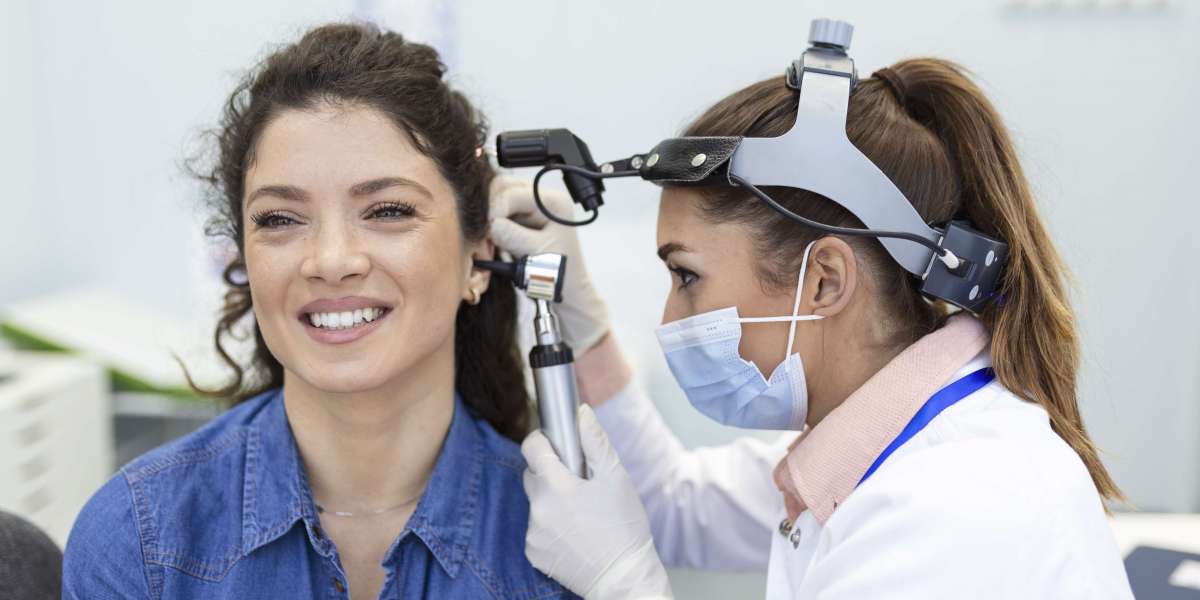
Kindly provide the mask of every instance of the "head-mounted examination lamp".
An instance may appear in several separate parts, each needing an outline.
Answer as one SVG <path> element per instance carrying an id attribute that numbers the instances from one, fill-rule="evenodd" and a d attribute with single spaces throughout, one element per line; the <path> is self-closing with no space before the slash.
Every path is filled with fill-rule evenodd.
<path id="1" fill-rule="evenodd" d="M 799 93 L 798 112 L 793 128 L 777 138 L 714 137 L 684 137 L 664 140 L 647 153 L 596 166 L 584 142 L 564 128 L 500 133 L 497 139 L 497 161 L 504 167 L 542 166 L 534 180 L 534 194 L 538 207 L 550 220 L 567 225 L 583 225 L 594 221 L 602 204 L 603 178 L 636 176 L 661 185 L 729 185 L 741 187 L 785 216 L 826 234 L 877 238 L 894 261 L 921 281 L 921 293 L 978 314 L 995 298 L 1007 257 L 1008 244 L 980 233 L 966 221 L 951 221 L 943 227 L 930 227 L 888 177 L 852 144 L 845 133 L 849 98 L 858 80 L 854 63 L 847 53 L 854 28 L 849 23 L 819 18 L 811 23 L 808 50 L 787 69 L 787 85 Z M 838 227 L 812 221 L 783 207 L 759 188 L 767 186 L 788 187 L 812 191 L 848 209 L 866 228 Z M 592 214 L 582 221 L 567 220 L 546 209 L 538 193 L 541 176 L 552 170 L 561 170 L 574 201 Z"/>

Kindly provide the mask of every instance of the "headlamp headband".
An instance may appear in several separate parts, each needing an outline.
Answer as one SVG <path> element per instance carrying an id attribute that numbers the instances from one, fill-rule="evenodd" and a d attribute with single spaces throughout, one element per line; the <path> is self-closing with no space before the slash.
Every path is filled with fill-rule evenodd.
<path id="1" fill-rule="evenodd" d="M 498 152 L 501 166 L 548 165 L 541 173 L 558 168 L 568 177 L 597 179 L 636 175 L 654 183 L 680 185 L 732 185 L 742 187 L 784 215 L 820 231 L 838 235 L 875 237 L 902 268 L 923 281 L 921 291 L 929 297 L 944 300 L 978 313 L 996 293 L 1007 256 L 1007 245 L 978 232 L 964 222 L 952 222 L 943 230 L 929 226 L 891 180 L 847 138 L 846 123 L 849 99 L 858 80 L 854 63 L 847 53 L 854 28 L 846 22 L 818 19 L 811 23 L 809 49 L 787 69 L 787 85 L 800 93 L 795 124 L 785 135 L 773 138 L 715 137 L 686 137 L 663 140 L 648 153 L 602 165 L 572 164 L 554 159 L 531 163 L 525 151 L 521 161 L 506 161 L 507 147 L 535 133 L 549 140 L 572 138 L 586 150 L 586 145 L 565 130 L 505 133 L 498 136 Z M 783 207 L 758 188 L 769 186 L 789 187 L 814 192 L 842 206 L 862 222 L 866 228 L 837 227 L 814 222 Z M 601 203 L 598 192 L 591 204 L 593 210 Z M 548 214 L 554 221 L 570 223 Z"/>

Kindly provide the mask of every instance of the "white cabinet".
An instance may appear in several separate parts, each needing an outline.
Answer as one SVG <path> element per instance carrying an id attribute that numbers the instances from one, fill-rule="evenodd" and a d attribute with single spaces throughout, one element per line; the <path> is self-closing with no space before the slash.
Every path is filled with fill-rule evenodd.
<path id="1" fill-rule="evenodd" d="M 38 353 L 17 353 L 12 368 L 0 380 L 0 509 L 23 516 L 41 528 L 62 547 L 65 543 L 75 517 L 86 501 L 108 478 L 116 468 L 113 462 L 113 420 L 109 376 L 99 365 L 64 354 Z"/>

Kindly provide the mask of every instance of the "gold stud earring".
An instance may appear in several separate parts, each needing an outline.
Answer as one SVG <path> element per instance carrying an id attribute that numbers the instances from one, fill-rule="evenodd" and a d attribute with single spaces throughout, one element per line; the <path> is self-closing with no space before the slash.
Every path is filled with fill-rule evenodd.
<path id="1" fill-rule="evenodd" d="M 477 289 L 472 289 L 472 298 L 470 302 L 471 305 L 478 305 L 480 301 L 480 293 Z"/>

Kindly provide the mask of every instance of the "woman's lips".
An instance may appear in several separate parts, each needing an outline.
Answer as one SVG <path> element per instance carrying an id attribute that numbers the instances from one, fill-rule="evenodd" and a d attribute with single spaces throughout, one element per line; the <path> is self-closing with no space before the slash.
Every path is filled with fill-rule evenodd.
<path id="1" fill-rule="evenodd" d="M 379 299 L 362 296 L 347 296 L 339 298 L 326 298 L 313 301 L 306 304 L 299 309 L 301 314 L 342 312 L 347 311 L 352 312 L 359 309 L 374 308 L 380 308 L 391 309 L 391 304 Z"/>
<path id="2" fill-rule="evenodd" d="M 353 311 L 303 313 L 299 319 L 302 325 L 311 338 L 320 343 L 331 344 L 346 344 L 362 338 L 378 328 L 380 323 L 388 317 L 392 311 L 390 308 L 376 307 L 378 308 L 357 309 Z M 347 314 L 351 315 L 348 327 L 341 324 L 346 323 Z M 370 312 L 376 313 L 368 320 L 367 318 Z M 322 324 L 315 325 L 313 320 Z"/>

